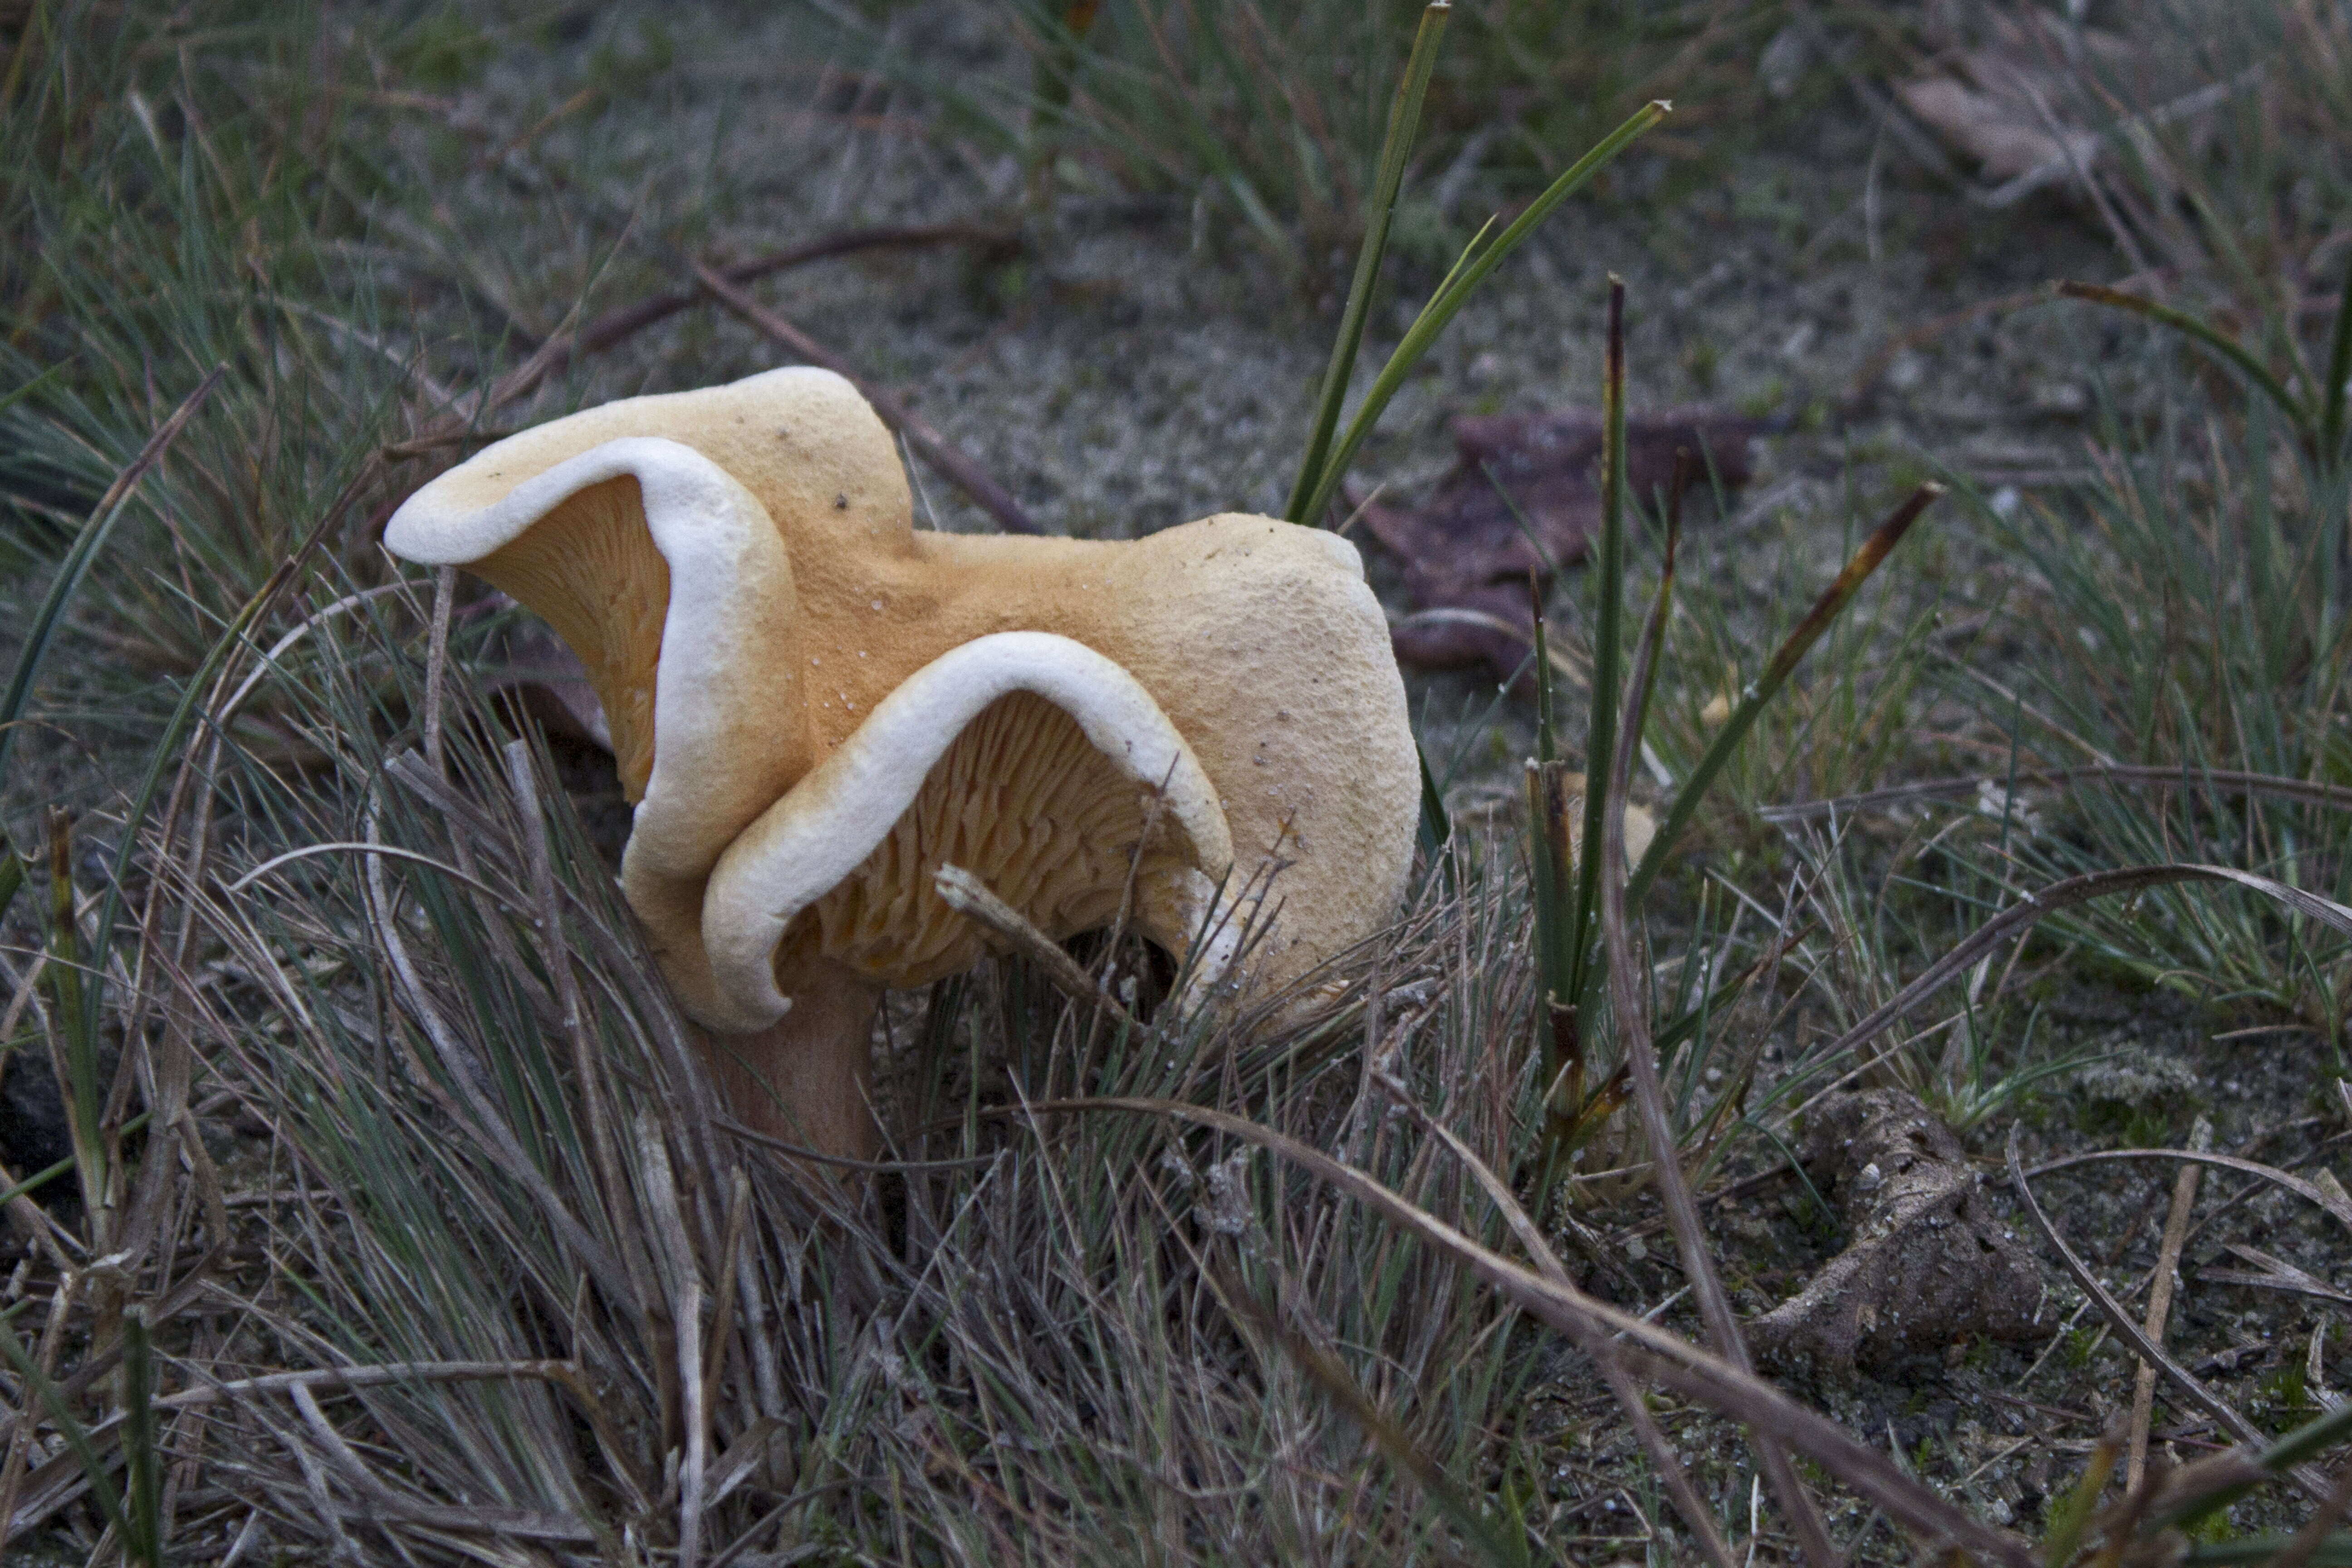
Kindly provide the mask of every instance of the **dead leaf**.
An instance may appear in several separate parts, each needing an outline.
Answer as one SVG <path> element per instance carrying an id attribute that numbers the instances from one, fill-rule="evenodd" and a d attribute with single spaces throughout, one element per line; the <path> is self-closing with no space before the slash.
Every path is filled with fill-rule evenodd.
<path id="1" fill-rule="evenodd" d="M 2018 1342 L 2045 1335 L 2036 1318 L 2043 1289 L 2036 1261 L 1979 1195 L 1976 1173 L 1954 1134 L 1916 1099 L 1895 1089 L 1829 1095 L 1808 1117 L 1801 1156 L 1809 1176 L 1838 1206 L 1851 1244 L 1825 1266 L 1799 1295 L 1748 1323 L 1746 1335 L 1759 1356 L 1787 1367 L 1809 1366 L 1828 1375 L 1846 1375 L 1858 1364 L 1879 1367 L 1907 1354 L 1936 1352 L 1970 1337 Z"/>
<path id="2" fill-rule="evenodd" d="M 1375 540 L 1402 559 L 1413 611 L 1392 634 L 1399 658 L 1426 668 L 1451 668 L 1484 662 L 1503 680 L 1522 669 L 1533 647 L 1528 586 L 1530 573 L 1547 588 L 1555 571 L 1582 563 L 1600 524 L 1601 419 L 1590 409 L 1543 414 L 1457 417 L 1448 426 L 1457 446 L 1457 463 L 1417 508 L 1352 500 Z M 1645 507 L 1675 479 L 1675 451 L 1687 448 L 1699 461 L 1702 485 L 1708 463 L 1725 488 L 1742 486 L 1750 475 L 1746 443 L 1780 422 L 1730 416 L 1700 405 L 1628 417 L 1628 491 Z"/>
<path id="3" fill-rule="evenodd" d="M 1895 87 L 1903 107 L 1931 130 L 1948 148 L 1974 164 L 1989 188 L 1972 193 L 1984 205 L 2003 208 L 2044 187 L 2066 188 L 2081 198 L 2112 155 L 2112 85 L 2128 81 L 2151 91 L 2153 63 L 2130 39 L 2110 31 L 2074 26 L 2046 12 L 2025 10 L 1994 14 L 1983 36 L 1971 42 L 1951 41 L 1930 70 Z M 2122 122 L 2121 129 L 2142 135 L 2147 126 L 2202 115 L 2220 101 L 2227 84 L 2179 95 Z"/>

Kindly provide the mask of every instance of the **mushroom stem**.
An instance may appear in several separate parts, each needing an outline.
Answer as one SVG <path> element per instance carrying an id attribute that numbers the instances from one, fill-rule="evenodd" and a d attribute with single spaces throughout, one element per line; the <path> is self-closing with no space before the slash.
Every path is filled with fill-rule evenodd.
<path id="1" fill-rule="evenodd" d="M 705 1055 L 723 1100 L 751 1131 L 837 1160 L 873 1161 L 880 1151 L 880 1132 L 872 1104 L 871 1037 L 882 988 L 843 966 L 819 961 L 817 973 L 794 988 L 791 1009 L 774 1024 L 752 1034 L 709 1034 Z M 843 1167 L 799 1161 L 803 1169 L 838 1184 L 848 1174 Z"/>

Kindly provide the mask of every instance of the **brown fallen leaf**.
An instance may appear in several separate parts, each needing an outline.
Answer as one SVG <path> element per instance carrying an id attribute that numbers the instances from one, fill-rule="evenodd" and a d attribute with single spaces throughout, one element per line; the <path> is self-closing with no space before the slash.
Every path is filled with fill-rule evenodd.
<path id="1" fill-rule="evenodd" d="M 1985 206 L 2004 207 L 2046 186 L 2070 190 L 2079 198 L 2091 195 L 2086 184 L 2112 159 L 2111 105 L 2089 101 L 2084 81 L 2129 82 L 2141 93 L 2159 91 L 2149 53 L 2116 32 L 2077 27 L 2046 12 L 2020 8 L 1991 14 L 1986 30 L 1974 40 L 1950 39 L 1930 70 L 1895 87 L 1902 105 L 1950 149 L 1975 165 L 1987 186 L 1973 195 Z M 2182 90 L 2125 122 L 2130 130 L 2206 115 L 2227 94 L 2229 84 L 2212 84 L 2200 90 Z"/>
<path id="2" fill-rule="evenodd" d="M 1831 1094 L 1807 1118 L 1801 1157 L 1810 1179 L 1837 1205 L 1851 1244 L 1822 1268 L 1801 1293 L 1747 1325 L 1748 1341 L 1760 1359 L 1842 1377 L 1859 1365 L 1879 1368 L 1906 1355 L 1937 1352 L 1972 1337 L 2017 1342 L 2044 1337 L 2037 1318 L 2043 1287 L 2036 1261 L 1979 1194 L 1975 1171 L 1954 1134 L 1916 1100 L 1896 1089 Z"/>
<path id="3" fill-rule="evenodd" d="M 1601 418 L 1587 409 L 1544 414 L 1462 416 L 1450 422 L 1458 460 L 1420 506 L 1402 506 L 1349 497 L 1375 539 L 1404 562 L 1406 588 L 1414 610 L 1392 633 L 1399 658 L 1426 668 L 1451 668 L 1484 662 L 1506 681 L 1524 667 L 1533 646 L 1527 582 L 1532 573 L 1545 588 L 1555 572 L 1583 562 L 1601 521 Z M 1690 450 L 1704 485 L 1708 463 L 1726 488 L 1740 486 L 1749 478 L 1747 441 L 1780 422 L 1732 416 L 1704 405 L 1685 405 L 1627 418 L 1628 493 L 1648 509 L 1655 495 L 1675 482 L 1677 449 Z"/>

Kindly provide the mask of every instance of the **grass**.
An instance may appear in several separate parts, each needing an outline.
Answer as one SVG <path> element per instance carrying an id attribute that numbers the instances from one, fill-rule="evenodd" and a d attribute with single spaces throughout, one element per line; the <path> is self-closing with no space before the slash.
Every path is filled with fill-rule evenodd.
<path id="1" fill-rule="evenodd" d="M 660 90 L 662 39 L 617 28 L 591 107 L 482 139 L 406 125 L 416 95 L 479 81 L 530 26 L 221 9 L 128 28 L 71 6 L 31 12 L 0 79 L 12 148 L 0 202 L 30 247 L 0 262 L 13 383 L 1 476 L 17 542 L 18 671 L 5 701 L 8 1052 L 59 1078 L 79 1205 L 10 1205 L 30 1239 L 1 1319 L 0 1531 L 74 1558 L 1004 1562 L 1784 1560 L 1808 1536 L 1883 1561 L 1895 1531 L 1960 1540 L 1982 1561 L 2059 1561 L 2196 1526 L 2185 1562 L 2272 1561 L 2322 1508 L 2293 1468 L 2338 1452 L 2340 1412 L 2113 1496 L 2114 1440 L 2089 1436 L 2007 1531 L 1926 1439 L 1850 1430 L 1744 1368 L 1731 1319 L 1762 1296 L 1722 1221 L 1777 1165 L 1804 1101 L 1849 1074 L 1906 1084 L 1958 1126 L 2017 1124 L 2082 1056 L 2049 1035 L 2028 970 L 2118 969 L 2335 1035 L 2344 987 L 2341 519 L 2328 452 L 2267 402 L 2189 387 L 2179 426 L 2103 431 L 2103 479 L 2078 502 L 1972 514 L 2016 568 L 1999 621 L 2027 651 L 1997 669 L 1941 629 L 1904 536 L 1931 495 L 1855 500 L 1840 574 L 1731 584 L 1612 489 L 1590 608 L 1552 618 L 1591 684 L 1541 683 L 1534 813 L 1481 822 L 1434 801 L 1418 890 L 1390 934 L 1336 970 L 1316 1017 L 1240 1010 L 1129 1026 L 1020 958 L 892 1002 L 879 1048 L 898 1146 L 865 1202 L 811 1193 L 755 1142 L 728 1133 L 572 788 L 594 764 L 551 744 L 472 674 L 479 619 L 433 653 L 434 591 L 374 553 L 367 521 L 491 418 L 523 423 L 604 385 L 584 348 L 501 406 L 464 399 L 635 288 L 672 288 L 730 197 L 725 176 L 673 161 L 638 232 L 613 193 L 646 170 L 603 118 Z M 1148 179 L 1121 136 L 1186 124 L 1130 53 L 1157 12 L 1108 3 L 1087 32 L 1039 13 L 1041 134 L 1138 184 L 1234 169 L 1297 250 L 1363 235 L 1337 352 L 1304 406 L 1292 516 L 1319 521 L 1339 478 L 1472 290 L 1499 286 L 1522 240 L 1656 118 L 1609 110 L 1591 158 L 1544 162 L 1523 212 L 1475 236 L 1380 371 L 1352 374 L 1411 214 L 1382 200 L 1496 125 L 1483 158 L 1578 125 L 1545 48 L 1586 11 L 1527 5 L 1423 38 L 1428 102 L 1388 97 L 1402 33 L 1341 34 L 1353 75 L 1289 50 L 1232 55 L 1219 81 L 1284 84 L 1290 115 L 1206 110 Z M 1515 59 L 1528 106 L 1483 123 L 1463 96 Z M 1642 776 L 1660 790 L 1656 847 L 1629 865 L 1624 808 Z M 1297 129 L 1346 89 L 1380 109 L 1324 146 Z M 1252 12 L 1213 5 L 1183 35 L 1201 52 L 1251 37 Z M 508 232 L 467 221 L 500 182 L 536 193 Z M 571 220 L 559 266 L 528 265 L 551 212 Z M 1313 172 L 1375 199 L 1322 217 Z M 1604 405 L 1623 412 L 1627 349 L 1612 330 Z M 1612 79 L 1659 79 L 1634 48 Z"/>
<path id="2" fill-rule="evenodd" d="M 1635 11 L 1587 0 L 1518 0 L 1505 5 L 1456 7 L 1425 99 L 1430 133 L 1415 145 L 1412 187 L 1401 210 L 1380 197 L 1387 174 L 1372 175 L 1387 134 L 1390 106 L 1423 6 L 1396 0 L 1367 7 L 1320 0 L 1278 9 L 1249 0 L 1000 1 L 989 16 L 1031 67 L 981 82 L 923 67 L 921 54 L 886 19 L 850 25 L 844 47 L 950 105 L 960 127 L 1023 160 L 1032 206 L 1049 206 L 1055 195 L 1123 192 L 1186 205 L 1201 246 L 1255 250 L 1295 289 L 1335 302 L 1366 234 L 1394 220 L 1406 258 L 1419 267 L 1442 266 L 1475 225 L 1464 219 L 1494 195 L 1513 205 L 1551 185 L 1565 167 L 1644 102 L 1696 89 L 1711 120 L 1758 113 L 1767 102 L 1741 62 L 1781 25 L 1782 6 L 1756 0 L 1702 0 Z M 1703 155 L 1703 142 L 1683 141 L 1683 156 Z M 814 7 L 839 21 L 842 7 Z"/>

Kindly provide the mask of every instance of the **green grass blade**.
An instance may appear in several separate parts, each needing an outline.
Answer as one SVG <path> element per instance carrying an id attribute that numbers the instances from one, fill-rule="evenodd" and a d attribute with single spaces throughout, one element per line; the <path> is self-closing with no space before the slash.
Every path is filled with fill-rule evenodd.
<path id="1" fill-rule="evenodd" d="M 1602 512 L 1595 574 L 1598 604 L 1585 760 L 1587 775 L 1573 914 L 1574 948 L 1567 996 L 1580 998 L 1589 970 L 1593 932 L 1599 922 L 1601 845 L 1606 802 L 1605 775 L 1614 754 L 1623 669 L 1624 488 L 1625 473 L 1623 284 L 1613 273 L 1610 279 L 1602 406 L 1603 441 Z"/>
<path id="2" fill-rule="evenodd" d="M 226 373 L 226 365 L 216 365 L 184 400 L 103 495 L 61 563 L 23 645 L 5 693 L 0 693 L 0 784 L 5 784 L 16 738 L 26 704 L 68 606 L 142 479 L 152 468 Z"/>
<path id="3" fill-rule="evenodd" d="M 1643 107 L 1565 172 L 1497 237 L 1472 257 L 1469 251 L 1425 306 L 1387 362 L 1318 476 L 1315 493 L 1289 514 L 1296 519 L 1322 516 L 1352 458 L 1413 369 L 1486 278 L 1558 205 L 1578 190 L 1670 110 L 1670 104 L 1659 100 Z"/>
<path id="4" fill-rule="evenodd" d="M 224 666 L 303 567 L 320 542 L 340 524 L 375 470 L 372 461 L 336 498 L 314 529 L 294 549 L 226 628 L 187 683 L 180 700 L 152 749 L 148 768 L 124 817 L 115 863 L 91 945 L 92 962 L 82 1005 L 88 1027 L 95 1034 L 101 1013 L 107 959 L 144 823 L 183 739 L 194 726 L 199 710 Z"/>
<path id="5" fill-rule="evenodd" d="M 1421 831 L 1424 853 L 1433 862 L 1451 837 L 1450 817 L 1426 755 L 1416 740 L 1415 747 L 1421 784 Z M 0 906 L 0 912 L 5 912 L 5 906 Z"/>
<path id="6" fill-rule="evenodd" d="M 2242 345 L 2198 317 L 2125 290 L 2075 281 L 2060 281 L 2053 286 L 2061 295 L 2136 313 L 2178 331 L 2233 365 L 2287 417 L 2305 447 L 2316 447 L 2320 432 L 2312 408 L 2294 397 L 2262 361 Z"/>
<path id="7" fill-rule="evenodd" d="M 83 1470 L 91 1496 L 106 1522 L 115 1527 L 119 1537 L 128 1542 L 130 1536 L 119 1495 L 110 1479 L 110 1468 L 91 1442 L 89 1435 L 54 1381 L 47 1376 L 4 1319 L 0 1321 L 0 1351 L 22 1382 L 36 1394 Z M 19 1419 L 29 1419 L 30 1400 L 25 1402 L 26 1408 L 19 1413 Z"/>
<path id="8" fill-rule="evenodd" d="M 1530 1561 L 1524 1535 L 1507 1532 L 1470 1492 L 1462 1487 L 1398 1423 L 1384 1414 L 1339 1360 L 1278 1320 L 1273 1310 L 1256 1299 L 1242 1280 L 1227 1273 L 1222 1281 L 1227 1305 L 1267 1336 L 1286 1358 L 1339 1405 L 1389 1461 L 1411 1475 L 1428 1499 L 1469 1545 L 1476 1559 L 1493 1568 L 1523 1568 Z"/>
<path id="9" fill-rule="evenodd" d="M 2064 1497 L 2054 1512 L 2043 1546 L 2043 1560 L 2048 1568 L 2064 1568 L 2073 1562 L 2099 1499 L 2112 1476 L 2122 1446 L 2113 1436 L 2103 1436 L 2088 1458 L 2075 1487 Z"/>
<path id="10" fill-rule="evenodd" d="M 2284 1436 L 2252 1458 L 2263 1472 L 2280 1475 L 2352 1436 L 2352 1403 L 2347 1403 Z M 2199 1496 L 2168 1510 L 2160 1510 L 2149 1520 L 2149 1529 L 2190 1528 L 2252 1491 L 2259 1477 L 2248 1477 Z"/>
<path id="11" fill-rule="evenodd" d="M 1530 890 L 1538 983 L 1534 999 L 1534 1030 L 1543 1054 L 1542 1089 L 1548 1122 L 1561 1128 L 1580 1109 L 1583 1099 L 1583 1075 L 1571 981 L 1577 928 L 1570 898 L 1566 767 L 1557 757 L 1555 689 L 1541 595 L 1532 575 L 1529 589 L 1538 702 L 1537 758 L 1528 771 Z"/>
<path id="12" fill-rule="evenodd" d="M 1423 11 L 1404 76 L 1392 104 L 1378 168 L 1374 195 L 1367 210 L 1367 227 L 1320 395 L 1309 441 L 1285 513 L 1292 522 L 1311 523 L 1315 516 L 1301 510 L 1318 489 L 1365 328 L 1400 191 L 1450 9 L 1450 0 L 1433 0 Z"/>
<path id="13" fill-rule="evenodd" d="M 1707 792 L 1759 717 L 1810 649 L 1846 609 L 1856 594 L 1926 510 L 1945 493 L 1944 487 L 1932 481 L 1920 485 L 1865 541 L 1748 689 L 1674 800 L 1673 805 L 1628 884 L 1628 904 L 1637 906 L 1660 872 Z"/>
<path id="14" fill-rule="evenodd" d="M 143 1308 L 128 1311 L 124 1323 L 124 1431 L 122 1442 L 127 1473 L 125 1553 L 132 1562 L 161 1568 L 163 1548 L 159 1444 L 154 1404 L 155 1384 L 152 1343 Z"/>
<path id="15" fill-rule="evenodd" d="M 2315 1457 L 2337 1442 L 2352 1437 L 2352 1404 L 2346 1404 L 2284 1436 L 2259 1456 L 2257 1461 L 2265 1469 L 2277 1474 Z"/>
<path id="16" fill-rule="evenodd" d="M 1681 527 L 1681 497 L 1693 476 L 1694 464 L 1687 450 L 1678 449 L 1671 490 L 1666 499 L 1666 533 L 1662 568 L 1645 637 L 1655 637 L 1662 648 L 1664 632 L 1673 606 Z M 1663 659 L 1653 660 L 1633 706 L 1633 733 L 1637 749 L 1644 739 L 1652 700 Z"/>
<path id="17" fill-rule="evenodd" d="M 2352 380 L 2352 252 L 2347 252 L 2347 267 L 2336 314 L 2320 426 L 2318 458 L 2323 467 L 2332 471 L 2342 468 L 2347 380 Z"/>

